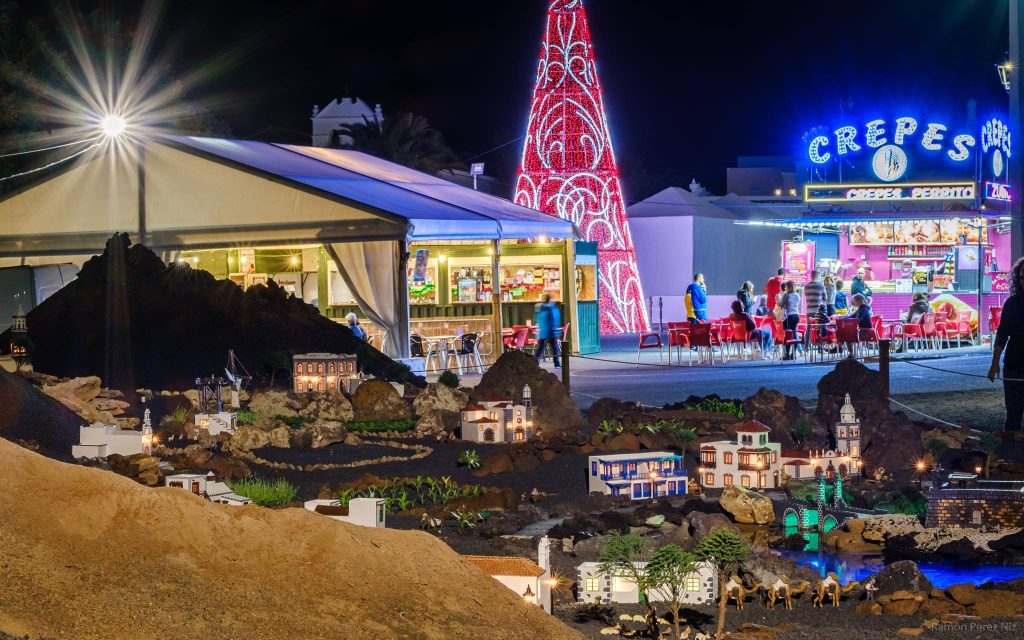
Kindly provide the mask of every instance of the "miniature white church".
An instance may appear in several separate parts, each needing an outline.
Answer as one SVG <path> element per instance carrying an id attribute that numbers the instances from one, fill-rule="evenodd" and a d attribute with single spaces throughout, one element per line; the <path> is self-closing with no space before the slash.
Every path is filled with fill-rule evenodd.
<path id="1" fill-rule="evenodd" d="M 532 392 L 528 384 L 523 386 L 519 404 L 513 404 L 513 399 L 500 396 L 490 396 L 479 398 L 477 403 L 467 404 L 461 412 L 461 434 L 462 440 L 485 443 L 505 443 L 522 442 L 531 438 L 535 433 L 533 421 Z"/>
<path id="2" fill-rule="evenodd" d="M 811 479 L 823 474 L 830 478 L 837 474 L 843 477 L 859 477 L 863 470 L 860 439 L 861 435 L 860 422 L 851 401 L 850 395 L 846 393 L 844 404 L 840 411 L 840 420 L 832 425 L 831 431 L 837 447 L 831 450 L 814 450 L 782 451 L 783 471 L 792 478 L 803 479 Z"/>

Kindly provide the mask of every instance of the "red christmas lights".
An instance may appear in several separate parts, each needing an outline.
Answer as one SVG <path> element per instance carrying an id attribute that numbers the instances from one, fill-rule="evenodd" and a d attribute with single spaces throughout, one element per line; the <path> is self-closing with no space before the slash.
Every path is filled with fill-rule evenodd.
<path id="1" fill-rule="evenodd" d="M 581 229 L 585 240 L 597 242 L 600 286 L 600 329 L 603 334 L 647 331 L 649 326 L 619 179 L 601 94 L 588 24 L 582 0 L 550 0 L 545 38 L 542 47 L 527 134 L 516 187 L 515 202 L 572 221 Z"/>

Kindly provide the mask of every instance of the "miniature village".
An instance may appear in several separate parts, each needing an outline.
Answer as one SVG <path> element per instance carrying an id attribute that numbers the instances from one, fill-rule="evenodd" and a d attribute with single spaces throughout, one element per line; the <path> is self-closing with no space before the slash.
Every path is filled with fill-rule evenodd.
<path id="1" fill-rule="evenodd" d="M 367 373 L 358 355 L 317 350 L 296 352 L 272 379 L 228 349 L 220 372 L 197 371 L 191 388 L 109 389 L 98 376 L 56 376 L 34 368 L 32 354 L 48 337 L 33 330 L 32 317 L 18 314 L 6 339 L 18 371 L 0 373 L 5 392 L 31 398 L 36 413 L 3 423 L 3 437 L 50 458 L 127 477 L 150 491 L 166 490 L 218 509 L 301 511 L 341 527 L 408 531 L 440 540 L 469 564 L 524 601 L 589 637 L 814 637 L 815 626 L 841 624 L 917 635 L 979 619 L 1006 620 L 1024 615 L 1023 581 L 930 579 L 922 567 L 945 563 L 977 577 L 989 566 L 1009 569 L 1024 566 L 1024 482 L 1015 442 L 916 423 L 876 399 L 877 373 L 854 361 L 842 362 L 823 376 L 814 408 L 765 388 L 745 400 L 694 397 L 657 409 L 606 398 L 580 413 L 560 380 L 521 352 L 504 353 L 473 388 L 463 388 L 454 374 L 430 383 L 410 377 L 401 382 Z"/>

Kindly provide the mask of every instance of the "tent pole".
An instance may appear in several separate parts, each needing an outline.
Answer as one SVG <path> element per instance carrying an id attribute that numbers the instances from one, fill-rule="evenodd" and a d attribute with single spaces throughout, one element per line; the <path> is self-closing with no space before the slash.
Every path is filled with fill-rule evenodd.
<path id="1" fill-rule="evenodd" d="M 146 235 L 147 231 L 146 226 L 145 165 L 145 146 L 139 143 L 138 148 L 137 177 L 138 183 L 138 201 L 137 205 L 138 225 L 138 238 L 137 242 L 145 246 L 147 244 L 146 239 Z"/>
<path id="2" fill-rule="evenodd" d="M 500 262 L 500 254 L 501 248 L 500 239 L 492 240 L 491 263 L 492 275 L 491 279 L 492 291 L 492 326 L 493 352 L 495 360 L 500 357 L 503 351 L 502 326 L 501 291 Z"/>
<path id="3" fill-rule="evenodd" d="M 411 315 L 409 295 L 408 267 L 409 253 L 407 241 L 396 241 L 398 285 L 398 307 L 400 330 L 399 335 L 395 336 L 397 344 L 391 347 L 395 358 L 405 359 L 411 356 L 410 336 L 411 330 Z"/>

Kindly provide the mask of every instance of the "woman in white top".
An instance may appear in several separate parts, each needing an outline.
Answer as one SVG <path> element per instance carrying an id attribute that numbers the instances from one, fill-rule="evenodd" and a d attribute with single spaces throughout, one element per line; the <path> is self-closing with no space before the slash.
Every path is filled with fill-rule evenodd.
<path id="1" fill-rule="evenodd" d="M 796 293 L 795 283 L 790 279 L 783 284 L 783 294 L 779 301 L 779 306 L 782 310 L 784 315 L 783 328 L 786 332 L 792 332 L 793 339 L 798 339 L 797 330 L 800 318 L 800 305 L 801 299 L 800 294 Z M 795 345 L 786 345 L 783 360 L 792 360 L 796 356 L 794 355 Z"/>

